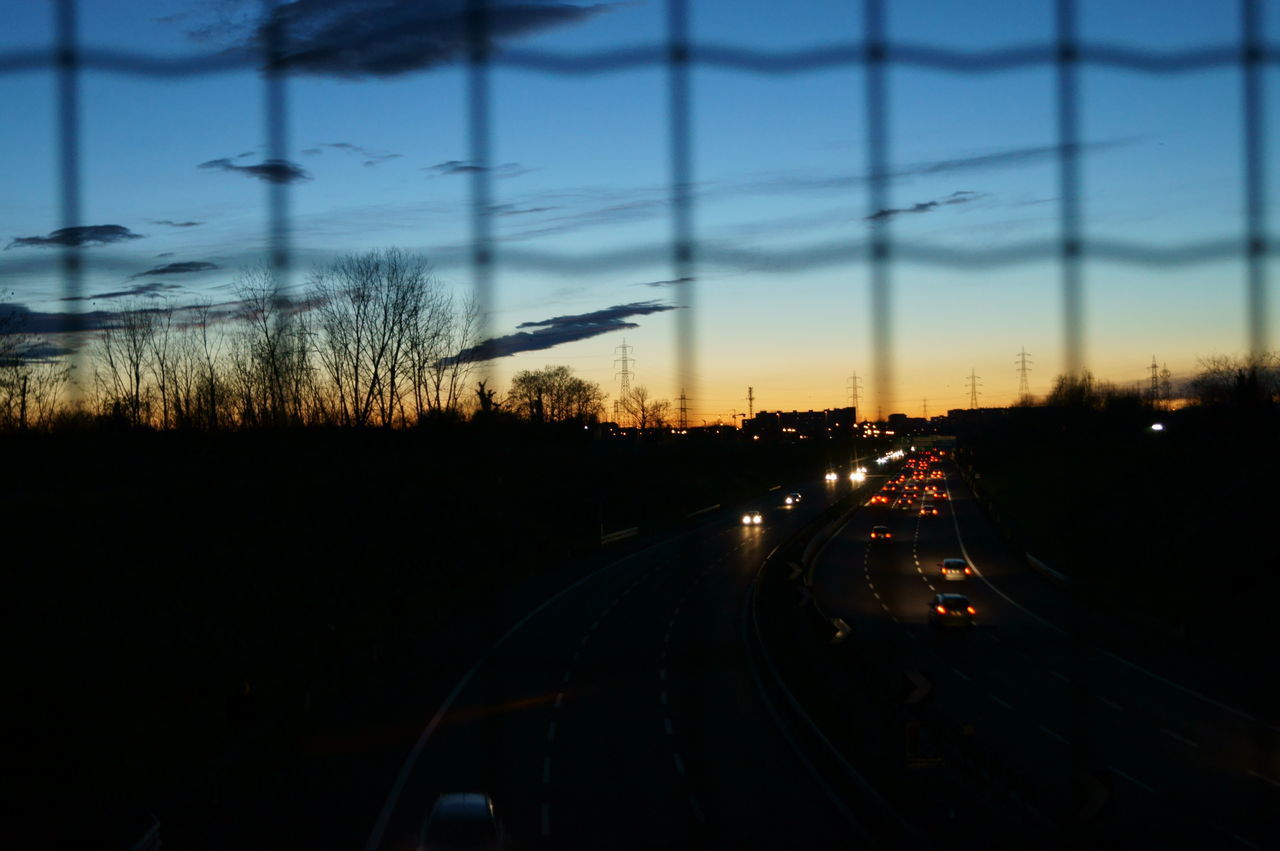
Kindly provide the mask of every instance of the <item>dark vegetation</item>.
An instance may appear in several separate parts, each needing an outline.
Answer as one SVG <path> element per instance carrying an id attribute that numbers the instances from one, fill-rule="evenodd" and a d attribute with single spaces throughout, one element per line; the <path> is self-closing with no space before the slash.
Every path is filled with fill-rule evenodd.
<path id="1" fill-rule="evenodd" d="M 18 651 L 11 677 L 19 696 L 17 725 L 36 760 L 20 770 L 34 799 L 57 801 L 61 811 L 52 821 L 26 824 L 44 833 L 33 847 L 103 847 L 106 814 L 153 812 L 165 823 L 165 847 L 207 847 L 207 823 L 225 818 L 235 774 L 257 753 L 292 754 L 334 707 L 359 701 L 369 678 L 453 681 L 510 621 L 496 623 L 497 602 L 599 556 L 601 530 L 675 528 L 694 510 L 760 493 L 776 483 L 819 474 L 830 460 L 832 444 L 754 445 L 721 438 L 603 438 L 596 429 L 481 417 L 472 423 L 446 418 L 408 429 L 308 429 L 202 432 L 96 427 L 10 436 L 0 441 L 0 516 L 12 545 L 6 567 L 7 621 Z M 409 703 L 407 723 L 421 723 L 421 705 Z"/>
<path id="2" fill-rule="evenodd" d="M 960 431 L 959 462 L 973 471 L 977 488 L 993 505 L 996 522 L 1018 553 L 1028 552 L 1074 579 L 1076 590 L 1094 607 L 1189 650 L 1229 659 L 1246 670 L 1271 658 L 1273 603 L 1280 591 L 1273 526 L 1273 495 L 1280 480 L 1280 409 L 1276 404 L 1275 371 L 1209 369 L 1193 381 L 1194 403 L 1169 412 L 1136 396 L 1091 397 L 1076 391 L 1040 407 L 1020 407 Z"/>

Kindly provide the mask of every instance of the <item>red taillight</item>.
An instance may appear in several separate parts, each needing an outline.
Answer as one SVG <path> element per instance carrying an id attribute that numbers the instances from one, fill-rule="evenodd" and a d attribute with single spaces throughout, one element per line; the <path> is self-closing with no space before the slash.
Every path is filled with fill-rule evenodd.
<path id="1" fill-rule="evenodd" d="M 946 614 L 946 609 L 943 605 L 939 605 L 935 607 L 937 613 L 942 614 Z"/>
<path id="2" fill-rule="evenodd" d="M 967 575 L 971 575 L 973 570 L 969 567 L 965 567 L 963 572 Z"/>
<path id="3" fill-rule="evenodd" d="M 967 610 L 970 615 L 976 615 L 976 610 L 973 606 L 969 606 L 968 605 Z"/>

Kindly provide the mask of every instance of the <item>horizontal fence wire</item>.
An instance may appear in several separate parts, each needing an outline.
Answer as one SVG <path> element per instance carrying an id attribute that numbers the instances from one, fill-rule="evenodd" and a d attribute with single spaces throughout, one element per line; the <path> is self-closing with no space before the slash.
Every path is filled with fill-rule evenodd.
<path id="1" fill-rule="evenodd" d="M 499 68 L 580 77 L 662 66 L 668 67 L 671 242 L 585 252 L 544 251 L 507 245 L 492 232 L 492 177 L 484 167 L 472 171 L 470 262 L 475 293 L 486 317 L 492 310 L 495 268 L 583 274 L 671 263 L 679 303 L 692 307 L 695 263 L 765 271 L 798 271 L 851 263 L 871 264 L 872 333 L 878 383 L 890 386 L 891 263 L 984 270 L 1055 260 L 1060 264 L 1065 358 L 1069 372 L 1083 367 L 1083 262 L 1087 259 L 1158 270 L 1242 259 L 1246 266 L 1246 335 L 1251 353 L 1267 347 L 1267 259 L 1275 251 L 1267 227 L 1264 71 L 1280 64 L 1280 48 L 1263 40 L 1262 0 L 1240 0 L 1240 41 L 1165 51 L 1077 38 L 1075 0 L 1055 0 L 1055 37 L 1048 41 L 969 50 L 891 39 L 885 33 L 884 0 L 862 0 L 862 38 L 791 50 L 760 50 L 689 38 L 688 0 L 666 0 L 667 40 L 584 52 L 494 47 L 488 31 L 488 0 L 466 0 L 469 153 L 473 163 L 488 163 L 491 149 L 491 70 Z M 872 213 L 887 205 L 891 161 L 887 114 L 889 71 L 894 66 L 971 76 L 1052 66 L 1056 73 L 1059 236 L 994 247 L 968 248 L 892 241 L 887 221 L 874 220 L 868 237 L 834 239 L 786 249 L 748 248 L 726 240 L 697 238 L 692 227 L 697 200 L 692 174 L 693 68 L 707 68 L 773 76 L 858 67 L 866 72 L 868 137 L 867 184 Z M 1168 245 L 1085 237 L 1079 162 L 1080 69 L 1087 67 L 1166 76 L 1237 67 L 1241 72 L 1245 229 L 1238 238 L 1218 238 Z M 257 70 L 264 71 L 267 150 L 275 160 L 287 156 L 284 42 L 274 0 L 261 2 L 266 26 L 261 54 L 223 51 L 174 56 L 82 45 L 76 31 L 76 0 L 61 0 L 54 6 L 56 45 L 0 52 L 0 76 L 52 70 L 58 74 L 61 217 L 65 227 L 80 224 L 79 77 L 85 71 L 169 80 Z M 285 276 L 291 261 L 287 185 L 268 187 L 270 265 Z M 693 382 L 694 310 L 683 310 L 677 320 L 679 382 Z M 63 251 L 62 272 L 64 295 L 82 296 L 83 264 L 79 249 Z"/>

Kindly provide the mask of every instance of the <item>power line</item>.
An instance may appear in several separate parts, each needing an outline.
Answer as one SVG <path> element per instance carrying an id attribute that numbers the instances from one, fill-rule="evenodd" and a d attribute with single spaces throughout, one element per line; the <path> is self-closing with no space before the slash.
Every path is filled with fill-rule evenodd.
<path id="1" fill-rule="evenodd" d="M 1019 378 L 1019 398 L 1024 401 L 1030 396 L 1028 372 L 1029 374 L 1031 359 L 1023 346 L 1017 358 Z"/>
<path id="2" fill-rule="evenodd" d="M 625 411 L 625 405 L 630 393 L 630 381 L 633 374 L 631 366 L 634 361 L 630 354 L 634 347 L 627 345 L 624 337 L 620 346 L 615 347 L 615 358 L 614 363 L 615 367 L 621 366 L 620 371 L 615 374 L 615 378 L 620 379 L 620 390 L 618 398 L 614 405 L 614 420 L 621 425 L 621 416 Z"/>
<path id="3" fill-rule="evenodd" d="M 966 380 L 969 390 L 969 408 L 977 408 L 977 396 L 981 393 L 977 388 L 981 386 L 980 377 L 976 376 L 975 370 L 971 366 L 971 373 Z"/>
<path id="4" fill-rule="evenodd" d="M 850 395 L 852 407 L 855 409 L 855 414 L 858 407 L 861 395 L 861 380 L 855 371 L 848 380 L 847 389 Z"/>

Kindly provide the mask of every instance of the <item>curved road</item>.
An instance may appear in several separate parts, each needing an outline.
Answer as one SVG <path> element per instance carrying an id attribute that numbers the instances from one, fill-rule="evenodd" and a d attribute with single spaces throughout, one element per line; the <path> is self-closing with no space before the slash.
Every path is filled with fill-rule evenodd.
<path id="1" fill-rule="evenodd" d="M 856 847 L 856 827 L 842 809 L 829 801 L 780 733 L 756 689 L 741 630 L 746 592 L 766 555 L 781 540 L 850 489 L 845 480 L 829 486 L 817 478 L 795 488 L 807 497 L 795 509 L 782 504 L 786 486 L 747 507 L 764 511 L 764 527 L 743 528 L 740 511 L 714 511 L 691 530 L 628 555 L 573 585 L 522 621 L 474 668 L 406 761 L 367 843 L 367 849 L 411 849 L 435 797 L 442 792 L 474 790 L 492 794 L 516 848 L 645 848 L 668 847 L 807 848 Z"/>

